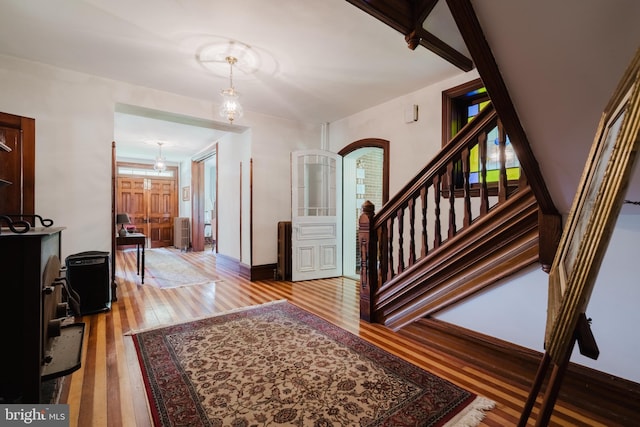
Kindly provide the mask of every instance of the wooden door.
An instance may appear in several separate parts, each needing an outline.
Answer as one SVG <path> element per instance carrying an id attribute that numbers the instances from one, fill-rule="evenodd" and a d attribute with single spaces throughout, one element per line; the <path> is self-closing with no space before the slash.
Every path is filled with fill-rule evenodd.
<path id="1" fill-rule="evenodd" d="M 158 178 L 147 178 L 150 182 L 149 188 L 146 195 L 148 234 L 151 247 L 164 247 L 173 245 L 173 218 L 177 216 L 177 208 L 176 185 L 174 180 Z"/>
<path id="2" fill-rule="evenodd" d="M 127 213 L 132 224 L 135 225 L 137 231 L 141 232 L 148 236 L 146 225 L 146 188 L 146 178 L 123 176 L 119 176 L 117 180 L 117 213 Z"/>
<path id="3" fill-rule="evenodd" d="M 204 235 L 205 222 L 204 217 L 204 179 L 204 161 L 192 161 L 191 166 L 192 175 L 191 186 L 192 229 L 191 238 L 193 251 L 203 251 L 205 246 Z"/>
<path id="4" fill-rule="evenodd" d="M 34 214 L 35 184 L 35 119 L 23 117 L 5 113 L 0 113 L 0 214 Z"/>
<path id="5" fill-rule="evenodd" d="M 24 211 L 23 207 L 22 188 L 21 184 L 22 180 L 22 166 L 23 158 L 22 153 L 21 134 L 19 129 L 0 127 L 0 213 L 5 214 L 11 214 L 32 213 Z"/>
<path id="6" fill-rule="evenodd" d="M 175 179 L 159 177 L 147 178 L 131 176 L 118 176 L 117 183 L 117 212 L 123 212 L 129 214 L 131 223 L 135 225 L 137 230 L 147 236 L 150 247 L 163 247 L 173 245 L 173 218 L 178 216 L 176 185 Z"/>

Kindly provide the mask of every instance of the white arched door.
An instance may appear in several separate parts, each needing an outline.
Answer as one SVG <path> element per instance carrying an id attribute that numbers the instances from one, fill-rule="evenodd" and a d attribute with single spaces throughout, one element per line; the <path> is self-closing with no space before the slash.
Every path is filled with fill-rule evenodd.
<path id="1" fill-rule="evenodd" d="M 342 276 L 342 266 L 342 159 L 340 155 L 322 150 L 295 151 L 291 155 L 292 179 L 292 280 L 297 281 Z"/>

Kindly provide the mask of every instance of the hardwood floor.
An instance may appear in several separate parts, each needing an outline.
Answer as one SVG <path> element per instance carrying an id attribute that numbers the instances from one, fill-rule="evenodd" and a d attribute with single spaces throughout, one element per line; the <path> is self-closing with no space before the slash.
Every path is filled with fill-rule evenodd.
<path id="1" fill-rule="evenodd" d="M 217 262 L 215 255 L 208 251 L 183 253 L 176 252 L 176 256 L 182 256 L 196 268 L 215 271 L 220 280 L 213 284 L 167 289 L 160 289 L 153 285 L 153 278 L 145 277 L 145 285 L 140 285 L 136 270 L 135 251 L 116 251 L 117 300 L 109 312 L 84 316 L 77 319 L 86 323 L 82 368 L 65 378 L 60 395 L 60 403 L 69 403 L 71 426 L 151 426 L 144 388 L 141 381 L 136 354 L 128 332 L 180 322 L 227 311 L 236 308 L 284 299 L 327 320 L 416 365 L 471 391 L 497 401 L 496 408 L 488 412 L 481 426 L 516 426 L 529 389 L 514 385 L 508 378 L 500 378 L 485 370 L 469 364 L 389 330 L 383 326 L 359 321 L 359 290 L 355 281 L 344 278 L 303 282 L 265 281 L 251 282 L 240 277 L 228 264 Z M 594 415 L 586 414 L 560 401 L 556 406 L 550 426 L 599 426 L 612 425 Z"/>

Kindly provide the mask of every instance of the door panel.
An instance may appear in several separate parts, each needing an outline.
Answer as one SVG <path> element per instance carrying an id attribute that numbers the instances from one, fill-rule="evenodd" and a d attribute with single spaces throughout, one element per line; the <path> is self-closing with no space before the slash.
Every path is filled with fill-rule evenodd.
<path id="1" fill-rule="evenodd" d="M 151 247 L 164 247 L 173 245 L 173 217 L 176 216 L 176 190 L 175 181 L 171 181 L 162 179 L 151 179 L 149 191 L 147 192 L 148 202 L 148 227 Z"/>
<path id="2" fill-rule="evenodd" d="M 0 147 L 0 213 L 7 214 L 34 213 L 24 209 L 22 193 L 23 194 L 22 178 L 23 174 L 23 161 L 22 140 L 20 131 L 16 129 L 0 127 L 0 141 L 3 141 L 10 151 L 4 149 Z"/>
<path id="3" fill-rule="evenodd" d="M 320 245 L 320 263 L 319 268 L 322 270 L 334 270 L 338 267 L 337 254 L 337 245 Z"/>
<path id="4" fill-rule="evenodd" d="M 125 213 L 129 215 L 131 223 L 135 225 L 138 230 L 147 235 L 146 224 L 145 181 L 143 178 L 129 177 L 117 177 L 118 186 L 117 199 L 118 212 Z"/>
<path id="5" fill-rule="evenodd" d="M 4 142 L 0 147 L 0 214 L 34 214 L 35 199 L 35 119 L 0 112 L 0 142 Z"/>
<path id="6" fill-rule="evenodd" d="M 177 216 L 177 187 L 175 179 L 169 178 L 147 178 L 127 176 L 117 176 L 117 211 L 128 213 L 132 224 L 136 225 L 136 229 L 145 234 L 148 238 L 150 247 L 163 247 L 173 245 L 173 218 Z"/>
<path id="7" fill-rule="evenodd" d="M 342 274 L 341 217 L 342 212 L 341 205 L 342 198 L 341 194 L 342 178 L 341 156 L 322 150 L 306 150 L 292 153 L 292 280 L 306 280 L 339 276 Z"/>

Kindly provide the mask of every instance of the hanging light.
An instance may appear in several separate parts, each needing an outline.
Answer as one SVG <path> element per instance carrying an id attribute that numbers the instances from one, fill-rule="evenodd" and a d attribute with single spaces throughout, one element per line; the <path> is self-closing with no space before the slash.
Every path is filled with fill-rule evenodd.
<path id="1" fill-rule="evenodd" d="M 225 59 L 230 66 L 230 87 L 221 91 L 221 96 L 224 98 L 219 110 L 220 116 L 224 117 L 232 124 L 235 119 L 242 117 L 243 111 L 238 99 L 239 95 L 233 87 L 233 65 L 237 62 L 237 58 L 228 55 Z"/>
<path id="2" fill-rule="evenodd" d="M 158 142 L 159 149 L 159 153 L 155 160 L 154 167 L 155 171 L 160 173 L 165 171 L 167 167 L 166 162 L 166 160 L 164 156 L 162 156 L 162 147 L 163 143 L 162 142 Z"/>

